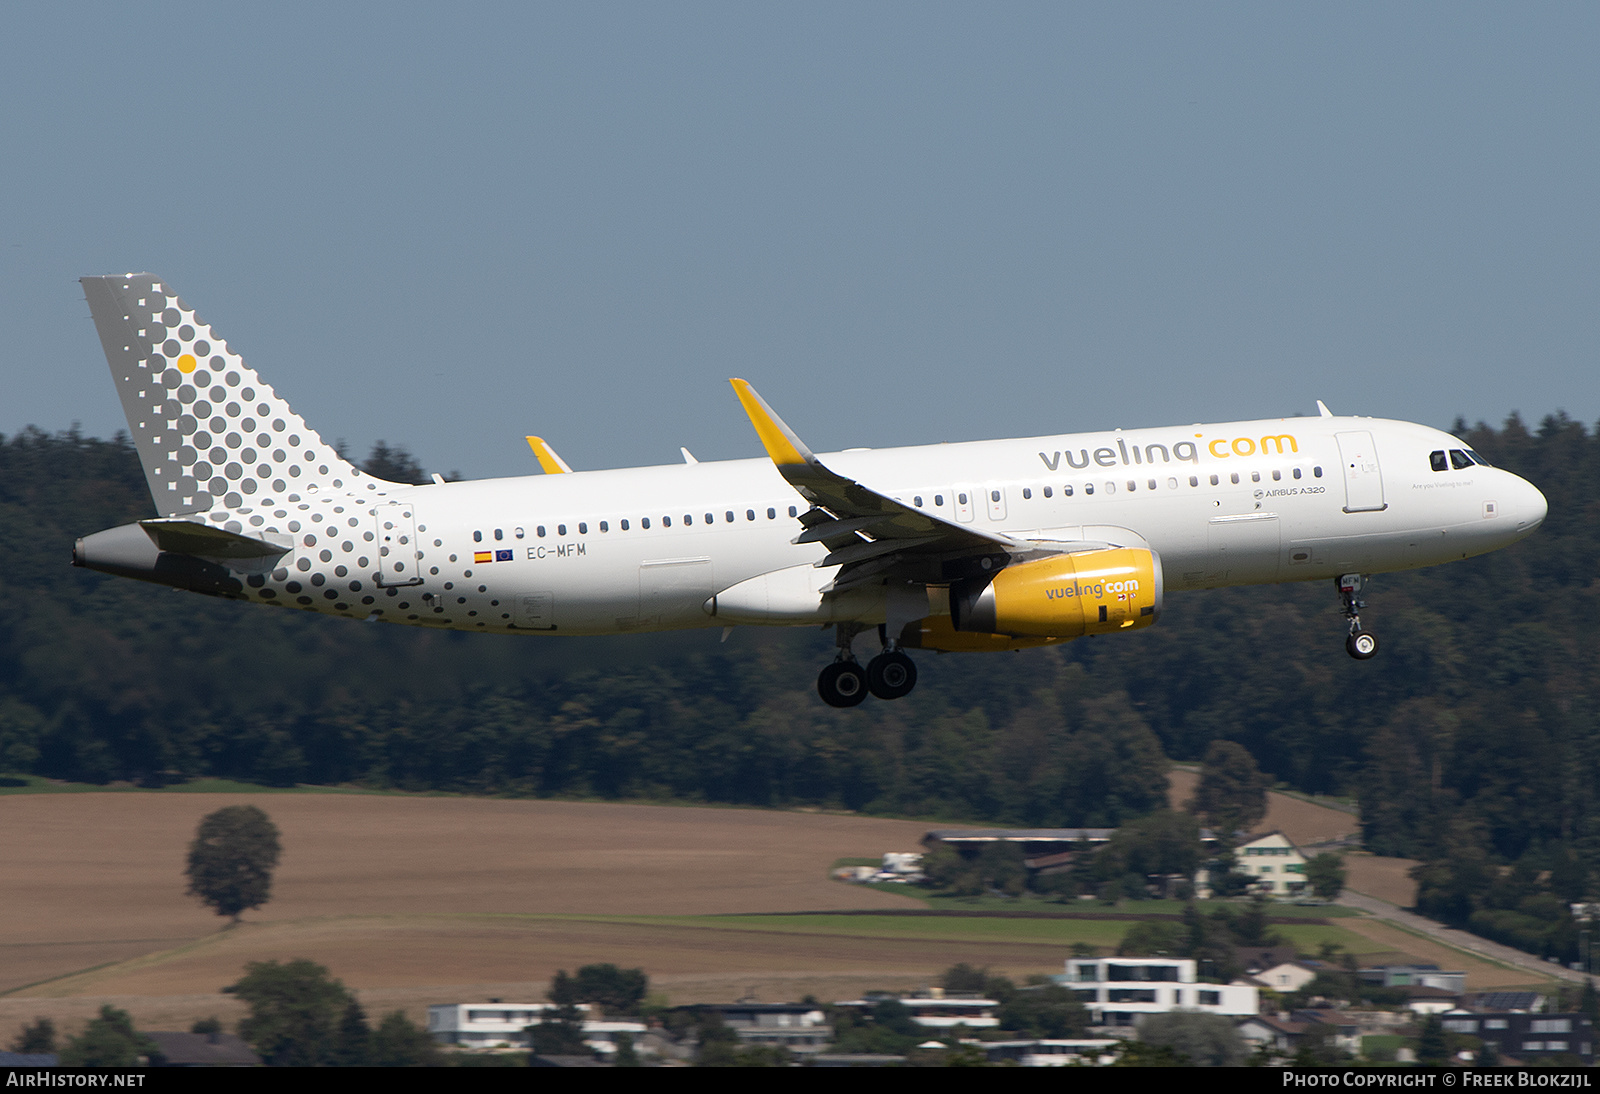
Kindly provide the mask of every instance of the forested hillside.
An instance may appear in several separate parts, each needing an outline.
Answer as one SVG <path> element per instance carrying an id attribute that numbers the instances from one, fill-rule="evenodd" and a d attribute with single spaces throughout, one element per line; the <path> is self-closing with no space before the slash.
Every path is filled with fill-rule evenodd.
<path id="1" fill-rule="evenodd" d="M 142 473 L 127 443 L 28 432 L 0 442 L 0 544 L 6 625 L 0 640 L 0 768 L 89 781 L 167 781 L 206 773 L 273 783 L 318 782 L 552 796 L 651 797 L 752 804 L 823 804 L 872 811 L 1038 825 L 1116 822 L 1160 803 L 1166 759 L 1199 759 L 1214 737 L 1240 741 L 1274 777 L 1299 790 L 1359 794 L 1370 849 L 1437 860 L 1423 898 L 1458 920 L 1496 909 L 1474 895 L 1495 863 L 1523 862 L 1523 887 L 1578 894 L 1600 873 L 1600 723 L 1597 719 L 1594 558 L 1600 523 L 1600 438 L 1560 416 L 1530 432 L 1514 417 L 1501 428 L 1458 428 L 1487 459 L 1526 476 L 1549 496 L 1550 518 L 1529 541 L 1480 559 L 1372 581 L 1364 618 L 1385 643 L 1374 661 L 1347 658 L 1336 594 L 1328 583 L 1172 595 L 1158 627 L 1018 654 L 919 656 L 922 681 L 910 699 L 838 712 L 815 699 L 814 672 L 832 653 L 827 632 L 741 629 L 722 645 L 716 632 L 610 639 L 503 637 L 412 630 L 216 601 L 69 568 L 73 537 L 150 514 Z M 410 466 L 402 451 L 374 453 L 389 471 Z"/>

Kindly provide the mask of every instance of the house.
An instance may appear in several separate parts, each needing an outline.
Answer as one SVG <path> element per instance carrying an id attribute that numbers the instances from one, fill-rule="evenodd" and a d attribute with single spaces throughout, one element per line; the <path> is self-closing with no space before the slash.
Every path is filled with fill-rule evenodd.
<path id="1" fill-rule="evenodd" d="M 1251 978 L 1261 985 L 1275 991 L 1285 994 L 1298 991 L 1314 980 L 1324 967 L 1320 962 L 1297 959 L 1251 973 Z"/>
<path id="2" fill-rule="evenodd" d="M 1296 1052 L 1306 1032 L 1306 1024 L 1270 1015 L 1256 1015 L 1247 1017 L 1238 1023 L 1236 1027 L 1241 1037 L 1255 1050 L 1266 1048 L 1278 1056 L 1290 1056 Z"/>
<path id="3" fill-rule="evenodd" d="M 1197 978 L 1197 960 L 1190 958 L 1075 958 L 1065 961 L 1065 973 L 1052 979 L 1072 990 L 1089 1010 L 1096 1027 L 1132 1027 L 1144 1015 L 1183 1009 L 1235 1017 L 1257 1014 L 1260 1008 L 1259 987 L 1239 981 L 1226 985 L 1202 983 Z"/>
<path id="4" fill-rule="evenodd" d="M 1466 973 L 1462 971 L 1446 971 L 1430 964 L 1375 966 L 1361 969 L 1359 975 L 1363 981 L 1385 987 L 1409 988 L 1414 986 L 1435 989 L 1459 997 L 1465 990 Z"/>
<path id="5" fill-rule="evenodd" d="M 1253 888 L 1277 897 L 1288 897 L 1298 895 L 1306 889 L 1305 870 L 1306 858 L 1282 832 L 1275 831 L 1248 839 L 1236 849 L 1236 870 L 1255 878 Z"/>
<path id="6" fill-rule="evenodd" d="M 496 1001 L 487 1003 L 429 1005 L 428 1032 L 438 1042 L 472 1048 L 527 1048 L 530 1042 L 526 1027 L 542 1023 L 547 1013 L 558 1009 L 553 1003 L 504 1003 Z M 585 1016 L 583 1023 L 585 1044 L 603 1056 L 616 1052 L 618 1036 L 626 1034 L 636 1041 L 648 1031 L 645 1023 L 629 1020 L 607 1020 L 585 1003 L 577 1007 Z"/>
<path id="7" fill-rule="evenodd" d="M 157 1045 L 157 1050 L 149 1056 L 151 1067 L 186 1067 L 209 1066 L 255 1067 L 262 1066 L 262 1059 L 237 1035 L 220 1032 L 202 1033 L 150 1031 L 143 1034 Z"/>
<path id="8" fill-rule="evenodd" d="M 931 1029 L 953 1029 L 960 1026 L 976 1029 L 998 1028 L 1000 1020 L 994 1015 L 1000 1001 L 959 993 L 946 993 L 939 989 L 930 989 L 926 994 L 899 997 L 873 994 L 861 999 L 837 1002 L 836 1006 L 869 1009 L 888 998 L 894 998 L 911 1012 L 911 1016 L 918 1024 Z"/>
<path id="9" fill-rule="evenodd" d="M 1079 1038 L 1075 1039 L 1041 1039 L 989 1042 L 981 1044 L 990 1063 L 1001 1064 L 1010 1063 L 1025 1067 L 1054 1067 L 1084 1065 L 1096 1066 L 1109 1063 L 1115 1058 L 1123 1042 L 1117 1039 L 1101 1038 Z"/>
<path id="10" fill-rule="evenodd" d="M 1584 1013 L 1545 1014 L 1520 1012 L 1474 1013 L 1455 1011 L 1440 1016 L 1443 1027 L 1448 1031 L 1477 1037 L 1486 1042 L 1494 1043 L 1502 1059 L 1510 1058 L 1532 1063 L 1557 1056 L 1577 1056 L 1586 1067 L 1595 1064 L 1593 1023 Z"/>
<path id="11" fill-rule="evenodd" d="M 684 1008 L 695 1013 L 716 1013 L 725 1025 L 737 1034 L 742 1043 L 786 1048 L 797 1054 L 816 1054 L 833 1040 L 834 1031 L 820 1005 L 804 1003 L 760 1003 L 749 1000 L 726 1004 L 702 1004 Z"/>

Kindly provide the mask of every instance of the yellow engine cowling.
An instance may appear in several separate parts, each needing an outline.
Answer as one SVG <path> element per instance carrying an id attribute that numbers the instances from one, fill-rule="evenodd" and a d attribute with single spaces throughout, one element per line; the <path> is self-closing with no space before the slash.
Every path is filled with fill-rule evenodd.
<path id="1" fill-rule="evenodd" d="M 988 634 L 1061 639 L 1135 629 L 1153 624 L 1161 612 L 1163 593 L 1161 560 L 1150 550 L 1132 548 L 1112 548 L 1056 556 L 1008 566 L 992 576 L 951 586 L 952 621 L 956 630 Z"/>

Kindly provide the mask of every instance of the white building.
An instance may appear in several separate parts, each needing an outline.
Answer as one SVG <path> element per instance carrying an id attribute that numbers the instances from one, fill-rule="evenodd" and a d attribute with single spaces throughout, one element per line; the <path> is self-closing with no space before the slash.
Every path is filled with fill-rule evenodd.
<path id="1" fill-rule="evenodd" d="M 1280 897 L 1297 895 L 1307 888 L 1305 873 L 1306 858 L 1282 832 L 1275 831 L 1249 840 L 1236 850 L 1236 869 L 1255 878 L 1254 888 Z"/>
<path id="2" fill-rule="evenodd" d="M 1113 1062 L 1124 1042 L 1117 1039 L 1080 1039 L 1039 1039 L 993 1042 L 983 1042 L 981 1045 L 991 1063 L 1012 1063 L 1025 1067 L 1103 1066 Z"/>
<path id="3" fill-rule="evenodd" d="M 1095 1026 L 1134 1026 L 1141 1016 L 1181 1009 L 1228 1016 L 1254 1015 L 1259 1012 L 1259 987 L 1238 981 L 1227 985 L 1207 984 L 1197 980 L 1197 960 L 1189 958 L 1133 957 L 1123 958 L 1068 959 L 1065 974 L 1054 979 L 1074 991 L 1091 1013 Z"/>
<path id="4" fill-rule="evenodd" d="M 998 1000 L 957 995 L 952 996 L 935 989 L 927 996 L 900 997 L 896 1000 L 908 1009 L 916 1023 L 931 1029 L 952 1029 L 958 1026 L 965 1026 L 971 1029 L 998 1028 L 1000 1022 L 994 1013 L 999 1004 Z M 836 1006 L 869 1009 L 883 1000 L 883 996 L 838 1002 Z"/>
<path id="5" fill-rule="evenodd" d="M 530 1045 L 526 1027 L 544 1022 L 546 1013 L 557 1009 L 553 1003 L 504 1003 L 481 1003 L 429 1005 L 428 1032 L 436 1041 L 472 1048 L 525 1048 Z M 583 1024 L 585 1043 L 592 1049 L 606 1056 L 616 1051 L 616 1039 L 619 1034 L 628 1034 L 636 1042 L 648 1030 L 644 1023 L 627 1020 L 606 1020 L 596 1015 L 588 1004 L 578 1004 L 585 1017 Z"/>

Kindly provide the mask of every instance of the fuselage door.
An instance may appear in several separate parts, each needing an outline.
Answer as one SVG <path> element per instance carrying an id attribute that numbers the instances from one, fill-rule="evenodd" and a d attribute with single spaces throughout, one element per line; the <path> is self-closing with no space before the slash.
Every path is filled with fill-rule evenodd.
<path id="1" fill-rule="evenodd" d="M 974 517 L 974 488 L 967 485 L 957 485 L 953 488 L 955 516 L 958 522 L 971 522 Z"/>
<path id="2" fill-rule="evenodd" d="M 1336 433 L 1346 489 L 1346 503 L 1343 510 L 1348 513 L 1385 510 L 1386 505 L 1380 468 L 1372 434 L 1366 430 Z"/>
<path id="3" fill-rule="evenodd" d="M 377 584 L 386 587 L 416 585 L 422 582 L 418 560 L 415 509 L 410 503 L 391 502 L 376 506 L 374 512 L 379 560 Z"/>
<path id="4" fill-rule="evenodd" d="M 986 488 L 985 493 L 988 506 L 988 514 L 990 521 L 1001 522 L 1006 519 L 1006 503 L 1004 487 L 991 485 Z"/>

